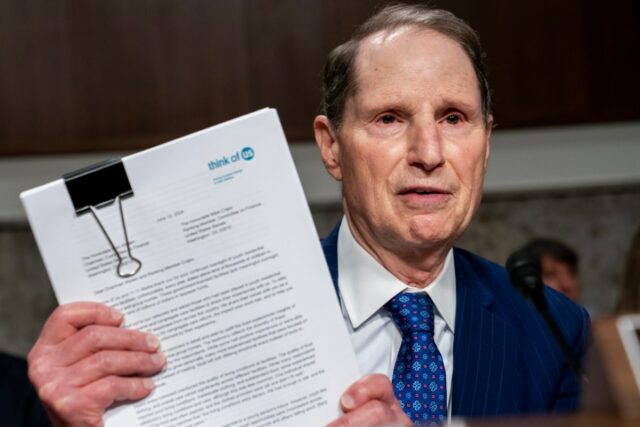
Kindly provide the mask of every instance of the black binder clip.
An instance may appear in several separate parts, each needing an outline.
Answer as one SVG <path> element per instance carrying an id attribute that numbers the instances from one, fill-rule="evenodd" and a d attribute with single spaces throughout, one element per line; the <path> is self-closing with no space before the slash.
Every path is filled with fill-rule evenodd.
<path id="1" fill-rule="evenodd" d="M 133 196 L 133 192 L 123 163 L 118 159 L 111 159 L 62 176 L 74 206 L 76 214 L 80 215 L 90 211 L 118 259 L 117 273 L 119 277 L 126 278 L 135 275 L 140 269 L 142 265 L 141 261 L 132 255 L 122 207 L 122 199 Z M 132 270 L 124 271 L 123 259 L 97 215 L 96 209 L 109 205 L 115 201 L 118 202 L 119 209 L 126 245 L 128 256 L 135 266 Z"/>

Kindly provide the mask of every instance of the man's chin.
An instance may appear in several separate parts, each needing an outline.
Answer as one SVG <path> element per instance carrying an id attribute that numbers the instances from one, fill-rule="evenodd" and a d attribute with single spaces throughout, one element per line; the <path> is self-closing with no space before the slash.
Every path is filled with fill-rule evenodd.
<path id="1" fill-rule="evenodd" d="M 455 240 L 453 237 L 458 235 L 454 230 L 452 230 L 450 225 L 440 223 L 440 224 L 431 223 L 427 226 L 418 226 L 412 225 L 406 232 L 404 238 L 406 246 L 414 248 L 416 250 L 423 250 L 427 251 L 432 250 L 436 250 L 449 249 Z"/>
<path id="2" fill-rule="evenodd" d="M 436 251 L 447 250 L 450 248 L 451 241 L 448 235 L 440 230 L 425 230 L 424 229 L 417 231 L 411 231 L 408 236 L 404 240 L 403 245 L 406 250 L 413 252 L 423 252 L 427 255 Z"/>

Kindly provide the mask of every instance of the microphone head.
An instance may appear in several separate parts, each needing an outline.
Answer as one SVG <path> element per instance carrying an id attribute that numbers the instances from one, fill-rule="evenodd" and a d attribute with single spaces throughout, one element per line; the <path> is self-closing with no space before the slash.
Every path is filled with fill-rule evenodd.
<path id="1" fill-rule="evenodd" d="M 512 283 L 518 290 L 527 296 L 542 290 L 543 284 L 541 277 L 541 267 L 538 258 L 525 250 L 518 250 L 509 256 L 506 263 L 506 268 Z"/>

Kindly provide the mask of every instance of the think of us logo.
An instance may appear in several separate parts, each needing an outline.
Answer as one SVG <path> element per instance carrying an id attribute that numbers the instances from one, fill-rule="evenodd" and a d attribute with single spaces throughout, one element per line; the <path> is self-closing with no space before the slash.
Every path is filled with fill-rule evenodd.
<path id="1" fill-rule="evenodd" d="M 242 149 L 241 154 L 242 158 L 245 160 L 251 160 L 254 158 L 255 154 L 254 150 L 250 147 L 246 147 Z"/>

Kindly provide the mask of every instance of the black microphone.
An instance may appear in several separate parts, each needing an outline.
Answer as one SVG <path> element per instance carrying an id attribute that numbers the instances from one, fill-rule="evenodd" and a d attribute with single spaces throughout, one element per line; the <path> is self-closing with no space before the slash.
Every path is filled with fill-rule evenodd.
<path id="1" fill-rule="evenodd" d="M 512 283 L 525 297 L 530 299 L 544 319 L 564 354 L 566 362 L 575 374 L 583 379 L 586 379 L 584 372 L 578 364 L 570 347 L 557 324 L 549 311 L 547 301 L 544 295 L 544 285 L 541 276 L 541 268 L 539 259 L 526 250 L 519 250 L 510 255 L 506 263 L 506 268 Z"/>

